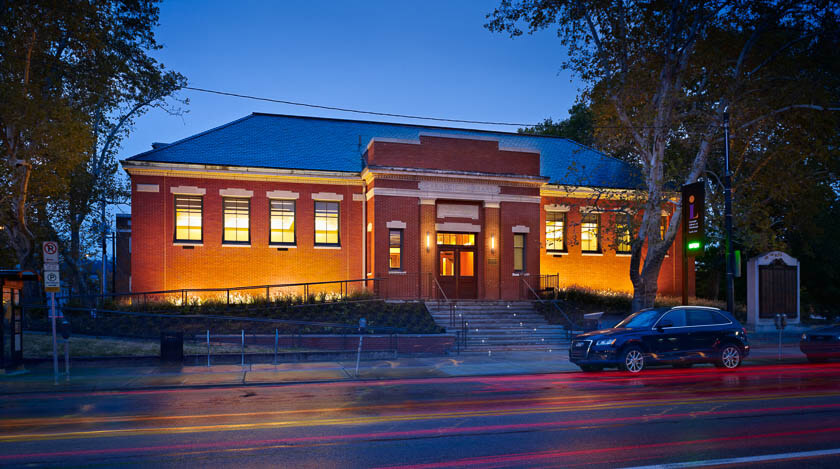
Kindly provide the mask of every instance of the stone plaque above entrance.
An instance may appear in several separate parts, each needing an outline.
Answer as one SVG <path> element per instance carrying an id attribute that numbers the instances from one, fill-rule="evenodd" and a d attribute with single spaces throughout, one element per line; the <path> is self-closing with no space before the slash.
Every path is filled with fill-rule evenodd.
<path id="1" fill-rule="evenodd" d="M 437 204 L 437 218 L 468 218 L 477 220 L 479 217 L 478 205 L 446 204 Z"/>

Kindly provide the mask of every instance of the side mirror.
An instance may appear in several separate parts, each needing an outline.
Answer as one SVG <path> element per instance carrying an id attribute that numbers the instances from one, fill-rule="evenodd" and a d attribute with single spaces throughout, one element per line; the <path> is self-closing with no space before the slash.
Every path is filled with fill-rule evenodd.
<path id="1" fill-rule="evenodd" d="M 657 330 L 661 331 L 665 328 L 668 327 L 673 327 L 673 322 L 670 320 L 661 320 L 657 325 Z"/>

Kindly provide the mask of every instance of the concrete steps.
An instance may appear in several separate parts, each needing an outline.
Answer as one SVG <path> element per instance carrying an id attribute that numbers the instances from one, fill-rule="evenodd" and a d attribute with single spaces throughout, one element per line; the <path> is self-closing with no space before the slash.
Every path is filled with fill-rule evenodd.
<path id="1" fill-rule="evenodd" d="M 541 315 L 535 312 L 531 302 L 477 301 L 455 301 L 454 313 L 456 321 L 455 327 L 450 324 L 450 310 L 447 303 L 427 302 L 426 306 L 437 324 L 454 333 L 460 330 L 462 317 L 468 326 L 466 350 L 472 352 L 515 351 L 535 350 L 554 351 L 568 348 L 569 341 L 566 329 L 559 325 L 549 325 Z"/>

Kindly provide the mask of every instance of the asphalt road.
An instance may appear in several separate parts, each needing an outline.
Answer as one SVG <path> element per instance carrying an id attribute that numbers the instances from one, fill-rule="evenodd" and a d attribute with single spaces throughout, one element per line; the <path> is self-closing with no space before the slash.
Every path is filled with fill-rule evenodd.
<path id="1" fill-rule="evenodd" d="M 426 468 L 471 467 L 632 467 L 658 464 L 696 462 L 696 466 L 735 467 L 840 467 L 840 363 L 819 365 L 751 366 L 727 373 L 705 365 L 688 370 L 656 369 L 634 376 L 614 371 L 490 377 L 443 378 L 266 386 L 12 395 L 0 397 L 0 465 L 191 467 L 403 467 Z"/>

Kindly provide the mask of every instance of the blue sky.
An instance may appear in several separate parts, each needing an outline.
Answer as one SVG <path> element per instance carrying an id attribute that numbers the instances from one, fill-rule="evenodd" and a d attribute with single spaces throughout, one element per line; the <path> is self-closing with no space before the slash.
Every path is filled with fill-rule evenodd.
<path id="1" fill-rule="evenodd" d="M 388 1 L 203 1 L 167 0 L 161 6 L 160 25 L 155 32 L 164 49 L 153 53 L 162 63 L 186 76 L 191 86 L 278 99 L 383 112 L 474 120 L 536 123 L 547 117 L 564 118 L 578 95 L 579 82 L 568 72 L 559 70 L 566 54 L 552 30 L 513 39 L 484 29 L 485 17 L 499 2 L 482 0 L 402 2 Z M 306 108 L 184 91 L 179 96 L 191 99 L 187 114 L 177 118 L 155 110 L 139 119 L 132 134 L 123 143 L 119 156 L 121 160 L 151 148 L 152 141 L 171 142 L 258 111 L 262 112 L 398 122 L 422 122 Z M 515 131 L 515 127 L 467 125 L 472 128 Z"/>

